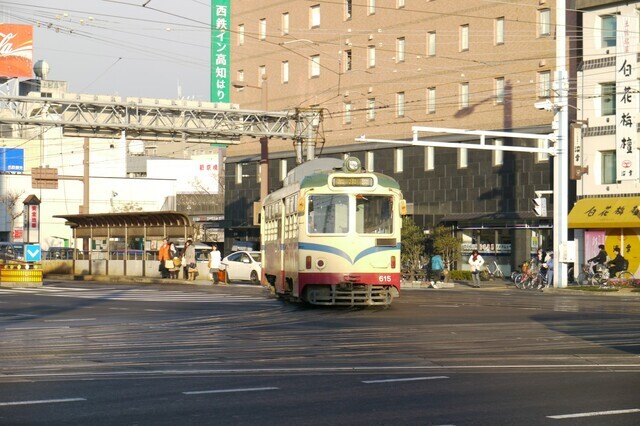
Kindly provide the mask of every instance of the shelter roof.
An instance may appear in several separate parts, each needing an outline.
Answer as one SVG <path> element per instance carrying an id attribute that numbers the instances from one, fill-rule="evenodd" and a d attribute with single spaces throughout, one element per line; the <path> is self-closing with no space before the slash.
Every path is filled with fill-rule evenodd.
<path id="1" fill-rule="evenodd" d="M 155 237 L 185 237 L 191 233 L 192 223 L 189 217 L 181 213 L 173 211 L 159 211 L 155 212 L 132 212 L 91 214 L 57 215 L 52 217 L 65 219 L 67 225 L 74 229 L 76 237 L 82 238 L 87 237 L 134 237 L 138 236 Z"/>

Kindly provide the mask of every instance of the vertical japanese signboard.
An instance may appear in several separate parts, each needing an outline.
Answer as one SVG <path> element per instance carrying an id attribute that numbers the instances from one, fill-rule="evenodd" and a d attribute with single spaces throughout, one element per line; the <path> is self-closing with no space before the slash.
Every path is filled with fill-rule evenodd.
<path id="1" fill-rule="evenodd" d="M 40 219 L 40 209 L 39 211 L 40 200 L 34 195 L 29 195 L 24 201 L 24 208 L 23 215 L 24 219 L 23 224 L 23 240 L 27 243 L 39 243 Z"/>
<path id="2" fill-rule="evenodd" d="M 211 29 L 211 101 L 229 103 L 230 72 L 230 37 L 231 11 L 230 0 L 212 0 Z"/>
<path id="3" fill-rule="evenodd" d="M 0 24 L 0 77 L 32 77 L 33 57 L 33 29 L 31 25 L 4 24 Z"/>
<path id="4" fill-rule="evenodd" d="M 638 47 L 638 16 L 625 16 L 619 15 L 617 19 L 616 51 L 616 168 L 618 181 L 638 179 L 640 171 L 639 163 L 640 154 L 637 148 L 638 138 L 637 127 L 638 83 L 637 61 Z"/>

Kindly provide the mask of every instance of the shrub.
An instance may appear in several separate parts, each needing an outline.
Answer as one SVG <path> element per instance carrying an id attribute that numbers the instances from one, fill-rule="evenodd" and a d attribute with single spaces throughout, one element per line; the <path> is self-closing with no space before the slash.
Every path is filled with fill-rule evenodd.
<path id="1" fill-rule="evenodd" d="M 449 271 L 449 278 L 450 280 L 471 281 L 471 271 L 457 270 L 451 270 L 453 271 Z"/>

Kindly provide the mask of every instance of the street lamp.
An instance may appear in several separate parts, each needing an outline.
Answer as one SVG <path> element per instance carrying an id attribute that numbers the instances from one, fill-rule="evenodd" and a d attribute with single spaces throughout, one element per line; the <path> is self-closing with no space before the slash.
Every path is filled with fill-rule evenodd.
<path id="1" fill-rule="evenodd" d="M 268 137 L 263 135 L 260 139 L 261 152 L 260 167 L 260 200 L 263 201 L 268 194 L 268 179 L 269 175 L 268 168 Z M 259 86 L 251 85 L 243 81 L 232 81 L 231 83 L 233 87 L 238 89 L 251 88 L 259 89 L 261 92 L 261 109 L 266 112 L 268 109 L 268 90 L 267 75 L 263 73 L 261 77 L 263 83 Z"/>
<path id="2" fill-rule="evenodd" d="M 231 83 L 233 87 L 238 89 L 251 88 L 257 89 L 261 91 L 261 108 L 264 112 L 268 110 L 268 86 L 266 73 L 261 76 L 262 82 L 263 83 L 259 86 L 249 84 L 243 81 L 232 81 Z"/>

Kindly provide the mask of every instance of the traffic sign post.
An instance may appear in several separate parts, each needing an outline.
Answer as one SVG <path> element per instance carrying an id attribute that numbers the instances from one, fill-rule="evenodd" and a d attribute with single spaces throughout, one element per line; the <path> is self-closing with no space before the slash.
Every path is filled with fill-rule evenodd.
<path id="1" fill-rule="evenodd" d="M 41 248 L 39 244 L 31 244 L 29 245 L 25 245 L 25 260 L 28 262 L 40 262 L 41 260 Z"/>

